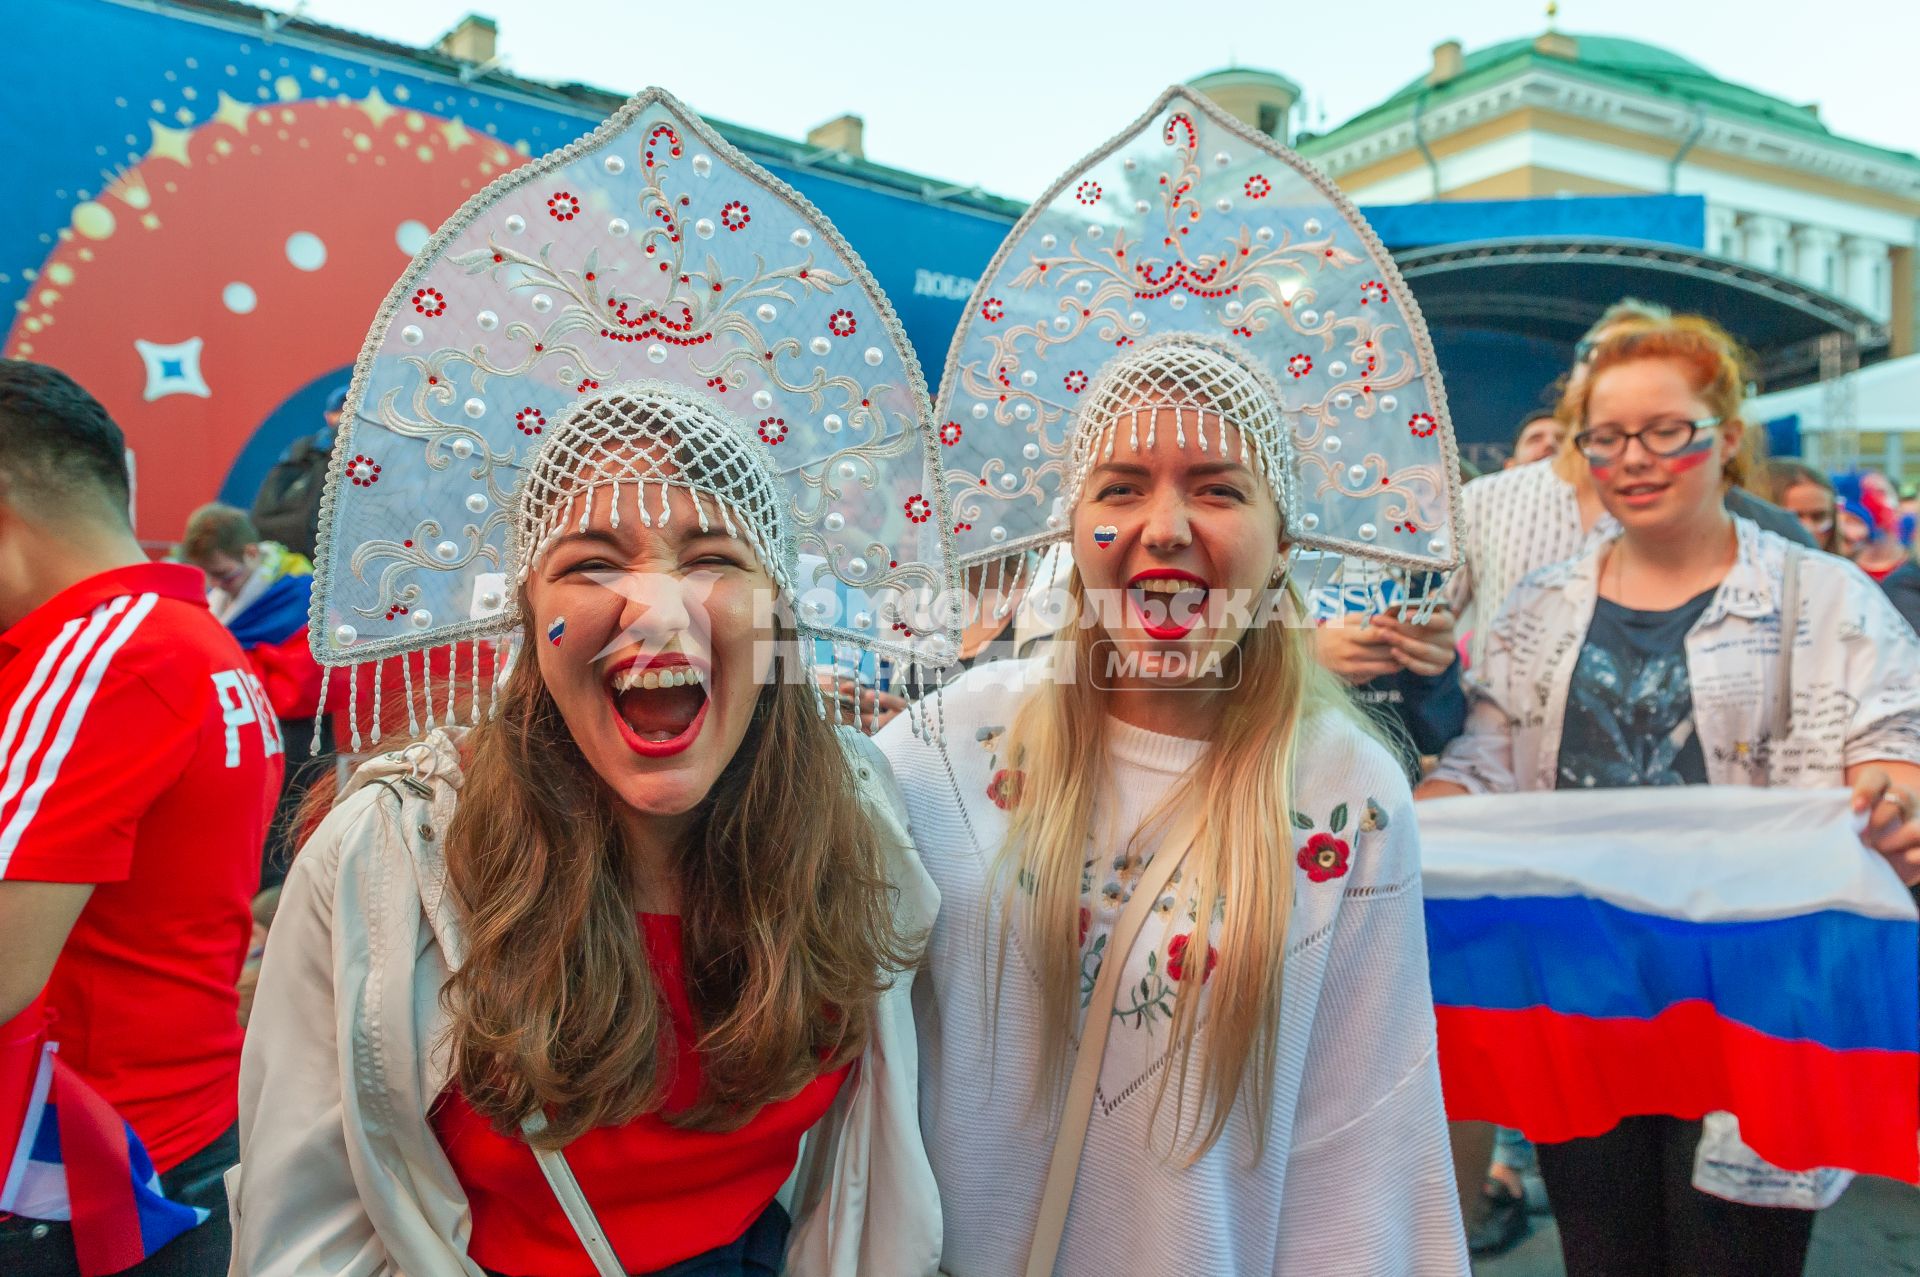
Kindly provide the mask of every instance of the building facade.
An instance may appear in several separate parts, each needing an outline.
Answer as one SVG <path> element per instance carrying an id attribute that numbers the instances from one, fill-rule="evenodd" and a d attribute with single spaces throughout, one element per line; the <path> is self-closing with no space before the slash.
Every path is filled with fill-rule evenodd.
<path id="1" fill-rule="evenodd" d="M 1846 139 L 1824 127 L 1816 106 L 1799 105 L 1717 78 L 1697 64 L 1665 49 L 1626 39 L 1552 32 L 1467 53 L 1453 40 L 1439 45 L 1428 72 L 1373 108 L 1322 135 L 1302 138 L 1295 144 L 1363 204 L 1607 194 L 1670 193 L 1703 195 L 1707 201 L 1707 252 L 1798 279 L 1852 303 L 1895 331 L 1894 354 L 1912 351 L 1914 253 L 1920 220 L 1920 157 Z"/>

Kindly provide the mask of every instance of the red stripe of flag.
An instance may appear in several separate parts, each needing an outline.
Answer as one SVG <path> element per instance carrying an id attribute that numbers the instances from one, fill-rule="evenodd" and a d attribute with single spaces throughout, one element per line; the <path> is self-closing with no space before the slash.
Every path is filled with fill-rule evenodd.
<path id="1" fill-rule="evenodd" d="M 1737 1115 L 1743 1141 L 1774 1166 L 1796 1171 L 1827 1165 L 1914 1182 L 1920 1175 L 1920 1054 L 1872 1049 L 1835 1050 L 1815 1043 L 1778 1039 L 1720 1017 L 1706 1001 L 1679 1002 L 1651 1019 L 1581 1017 L 1539 1008 L 1503 1010 L 1437 1006 L 1441 1074 L 1449 1118 L 1490 1121 L 1521 1130 L 1534 1141 L 1553 1142 L 1605 1133 L 1624 1116 L 1658 1114 L 1692 1119 L 1720 1109 Z"/>
<path id="2" fill-rule="evenodd" d="M 66 1174 L 75 1249 L 82 1277 L 99 1277 L 124 1270 L 146 1258 L 133 1188 L 127 1130 L 122 1117 L 55 1055 L 53 1084 L 63 1164 Z"/>

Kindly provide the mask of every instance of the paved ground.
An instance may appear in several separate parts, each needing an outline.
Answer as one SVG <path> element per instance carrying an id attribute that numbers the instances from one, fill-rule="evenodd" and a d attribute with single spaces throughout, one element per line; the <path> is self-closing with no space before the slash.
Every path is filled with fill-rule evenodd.
<path id="1" fill-rule="evenodd" d="M 1888 1180 L 1863 1178 L 1856 1181 L 1834 1206 L 1822 1213 L 1816 1225 L 1805 1277 L 1920 1277 L 1920 1189 Z M 1475 1265 L 1476 1277 L 1563 1277 L 1557 1234 L 1548 1215 L 1535 1215 L 1533 1233 L 1508 1254 Z"/>

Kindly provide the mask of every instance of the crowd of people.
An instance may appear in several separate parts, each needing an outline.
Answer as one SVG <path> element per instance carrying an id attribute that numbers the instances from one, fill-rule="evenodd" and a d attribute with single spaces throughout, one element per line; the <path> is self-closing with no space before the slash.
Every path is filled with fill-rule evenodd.
<path id="1" fill-rule="evenodd" d="M 715 263 L 675 328 L 654 296 L 643 335 L 546 383 L 488 364 L 528 406 L 499 419 L 441 384 L 495 335 L 510 290 L 543 279 L 538 316 L 596 278 L 511 248 L 536 213 L 527 182 L 502 183 L 414 261 L 355 376 L 269 478 L 254 509 L 200 508 L 170 562 L 149 563 L 129 527 L 123 436 L 94 398 L 54 368 L 0 364 L 0 1051 L 0 1085 L 44 1102 L 41 1044 L 58 1044 L 65 1205 L 0 1215 L 0 1273 L 744 1276 L 750 1274 L 1458 1273 L 1524 1234 L 1536 1166 L 1571 1274 L 1801 1272 L 1815 1212 L 1715 1196 L 1694 1185 L 1703 1114 L 1643 1113 L 1593 1137 L 1530 1145 L 1521 1132 L 1447 1120 L 1421 910 L 1419 810 L 1457 795 L 1697 785 L 1848 789 L 1865 855 L 1920 883 L 1920 589 L 1911 498 L 1886 478 L 1766 458 L 1739 346 L 1714 322 L 1627 300 L 1604 313 L 1498 473 L 1461 474 L 1446 423 L 1416 409 L 1375 475 L 1305 484 L 1302 458 L 1338 450 L 1327 420 L 1285 398 L 1303 366 L 1182 325 L 1101 346 L 1098 365 L 1002 340 L 1027 294 L 1050 300 L 1057 220 L 1045 198 L 1013 231 L 966 322 L 935 413 L 911 360 L 882 294 L 822 217 L 760 206 L 779 187 L 660 94 L 538 167 L 584 197 L 639 179 L 614 161 L 641 146 L 662 225 L 681 226 L 650 148 L 690 148 L 737 193 L 720 223 L 775 274 L 742 284 Z M 87 1097 L 126 1119 L 136 1184 L 191 1215 L 104 1268 L 68 1122 Z M 809 269 L 854 359 L 809 383 L 776 360 L 834 348 L 798 317 Z M 974 349 L 1000 387 L 1065 384 L 1065 408 L 966 412 Z M 430 269 L 447 259 L 478 280 L 420 359 Z M 738 343 L 752 382 L 641 343 L 688 330 Z M 1055 502 L 970 513 L 1039 457 L 1054 460 Z M 1126 161 L 1199 145 L 1211 117 L 1191 106 L 1144 131 Z M 1356 213 L 1322 195 L 1330 245 L 1361 244 Z M 1391 508 L 1426 549 L 1386 547 L 1378 509 Z M 816 439 L 797 405 L 847 393 Z M 853 619 L 809 620 L 823 579 Z M 958 582 L 965 607 L 927 606 L 918 586 Z M 1036 330 L 1068 335 L 1073 316 L 1048 302 Z M 1391 339 L 1386 324 L 1352 330 L 1357 351 Z"/>

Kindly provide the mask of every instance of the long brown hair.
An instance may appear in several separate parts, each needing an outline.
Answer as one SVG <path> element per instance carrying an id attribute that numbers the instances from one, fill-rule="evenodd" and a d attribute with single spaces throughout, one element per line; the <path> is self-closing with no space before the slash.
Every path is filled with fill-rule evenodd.
<path id="1" fill-rule="evenodd" d="M 542 1146 L 561 1147 L 586 1131 L 660 1109 L 671 1085 L 671 1024 L 636 922 L 629 867 L 610 792 L 577 749 L 531 655 L 523 655 L 507 680 L 494 715 L 470 731 L 465 743 L 464 780 L 445 844 L 450 885 L 465 933 L 467 957 L 441 996 L 450 1016 L 454 1081 L 473 1108 L 507 1132 L 536 1111 L 546 1116 Z M 685 973 L 699 1037 L 703 1086 L 697 1104 L 667 1120 L 687 1129 L 729 1129 L 859 1054 L 868 1040 L 879 994 L 892 973 L 912 964 L 917 938 L 898 933 L 882 845 L 860 802 L 850 766 L 807 681 L 795 681 L 799 647 L 789 635 L 742 743 L 703 804 L 698 824 L 678 855 Z"/>
<path id="2" fill-rule="evenodd" d="M 1269 1132 L 1287 930 L 1295 884 L 1291 791 L 1298 744 L 1308 725 L 1334 714 L 1377 736 L 1338 680 L 1314 660 L 1310 629 L 1275 618 L 1250 628 L 1239 641 L 1240 679 L 1191 777 L 1140 825 L 1143 830 L 1166 829 L 1175 807 L 1197 810 L 1201 819 L 1181 873 L 1195 910 L 1192 952 L 1205 954 L 1217 939 L 1218 953 L 1203 1059 L 1195 1060 L 1201 989 L 1209 963 L 1187 962 L 1175 996 L 1169 1044 L 1175 1066 L 1162 1072 L 1154 1109 L 1156 1119 L 1170 1085 L 1175 1092 L 1174 1135 L 1191 1164 L 1222 1136 L 1235 1102 L 1247 1103 L 1257 1156 Z M 1007 736 L 1007 753 L 1025 773 L 1022 793 L 1045 797 L 1016 804 L 996 864 L 996 882 L 1031 884 L 1028 944 L 1040 985 L 1044 1083 L 1062 1080 L 1080 1006 L 1080 876 L 1105 777 L 1109 696 L 1092 676 L 1101 629 L 1083 625 L 1054 645 L 1054 670 L 1021 703 Z M 1184 1110 L 1187 1078 L 1196 1065 L 1201 1083 L 1198 1110 Z M 1085 590 L 1076 567 L 1067 586 L 1076 614 L 1084 615 Z M 1006 972 L 1006 933 L 1002 931 L 1000 971 Z"/>

